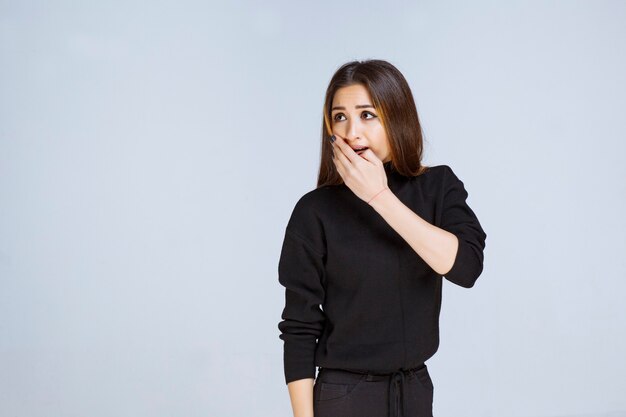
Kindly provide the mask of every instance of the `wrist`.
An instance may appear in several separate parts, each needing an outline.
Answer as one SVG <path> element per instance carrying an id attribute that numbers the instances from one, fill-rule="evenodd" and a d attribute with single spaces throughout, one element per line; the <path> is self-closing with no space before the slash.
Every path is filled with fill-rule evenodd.
<path id="1" fill-rule="evenodd" d="M 381 198 L 381 196 L 387 193 L 387 191 L 391 191 L 390 190 L 387 185 L 384 188 L 372 196 L 367 202 L 367 204 L 372 205 L 373 205 L 373 202 Z"/>

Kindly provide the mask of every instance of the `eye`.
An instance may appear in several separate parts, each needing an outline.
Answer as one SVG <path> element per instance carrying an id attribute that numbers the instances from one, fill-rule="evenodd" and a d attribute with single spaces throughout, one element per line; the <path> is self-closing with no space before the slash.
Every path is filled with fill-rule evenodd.
<path id="1" fill-rule="evenodd" d="M 362 116 L 368 115 L 372 117 L 363 117 L 367 120 L 370 120 L 377 117 L 376 115 L 368 111 L 364 111 L 363 113 L 362 111 Z M 342 121 L 338 118 L 344 116 L 343 113 L 337 113 L 333 118 L 334 121 Z"/>

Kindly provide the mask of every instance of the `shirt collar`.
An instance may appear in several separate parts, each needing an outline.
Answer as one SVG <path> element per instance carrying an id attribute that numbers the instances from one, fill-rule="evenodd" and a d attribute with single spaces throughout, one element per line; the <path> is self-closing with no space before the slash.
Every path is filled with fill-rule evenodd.
<path id="1" fill-rule="evenodd" d="M 388 161 L 383 163 L 384 169 L 387 177 L 389 188 L 395 191 L 399 186 L 407 181 L 407 177 L 398 172 L 393 166 L 392 161 Z"/>

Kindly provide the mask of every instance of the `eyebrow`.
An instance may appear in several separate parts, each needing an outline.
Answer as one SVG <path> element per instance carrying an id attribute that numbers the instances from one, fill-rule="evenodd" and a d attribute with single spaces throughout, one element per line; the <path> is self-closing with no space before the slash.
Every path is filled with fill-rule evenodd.
<path id="1" fill-rule="evenodd" d="M 365 104 L 361 105 L 357 105 L 356 104 L 355 109 L 366 108 L 373 108 L 375 107 L 370 104 Z M 343 106 L 334 106 L 336 107 L 332 107 L 331 111 L 336 110 L 343 110 L 347 109 Z"/>

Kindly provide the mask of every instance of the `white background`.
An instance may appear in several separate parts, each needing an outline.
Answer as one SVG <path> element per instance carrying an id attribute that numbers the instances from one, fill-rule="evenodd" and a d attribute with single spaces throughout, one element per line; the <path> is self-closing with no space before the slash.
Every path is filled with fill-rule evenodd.
<path id="1" fill-rule="evenodd" d="M 355 59 L 382 58 L 397 66 L 410 83 L 425 133 L 425 165 L 449 164 L 466 185 L 470 203 L 486 231 L 485 270 L 472 290 L 444 282 L 440 350 L 427 362 L 435 387 L 434 413 L 439 417 L 501 417 L 626 416 L 626 237 L 626 81 L 626 1 L 490 2 L 317 2 L 1 1 L 0 10 L 0 416 L 78 416 L 100 417 L 291 416 L 278 328 L 285 290 L 278 284 L 277 263 L 286 223 L 297 198 L 315 187 L 319 159 L 322 105 L 327 82 L 341 64 Z"/>

